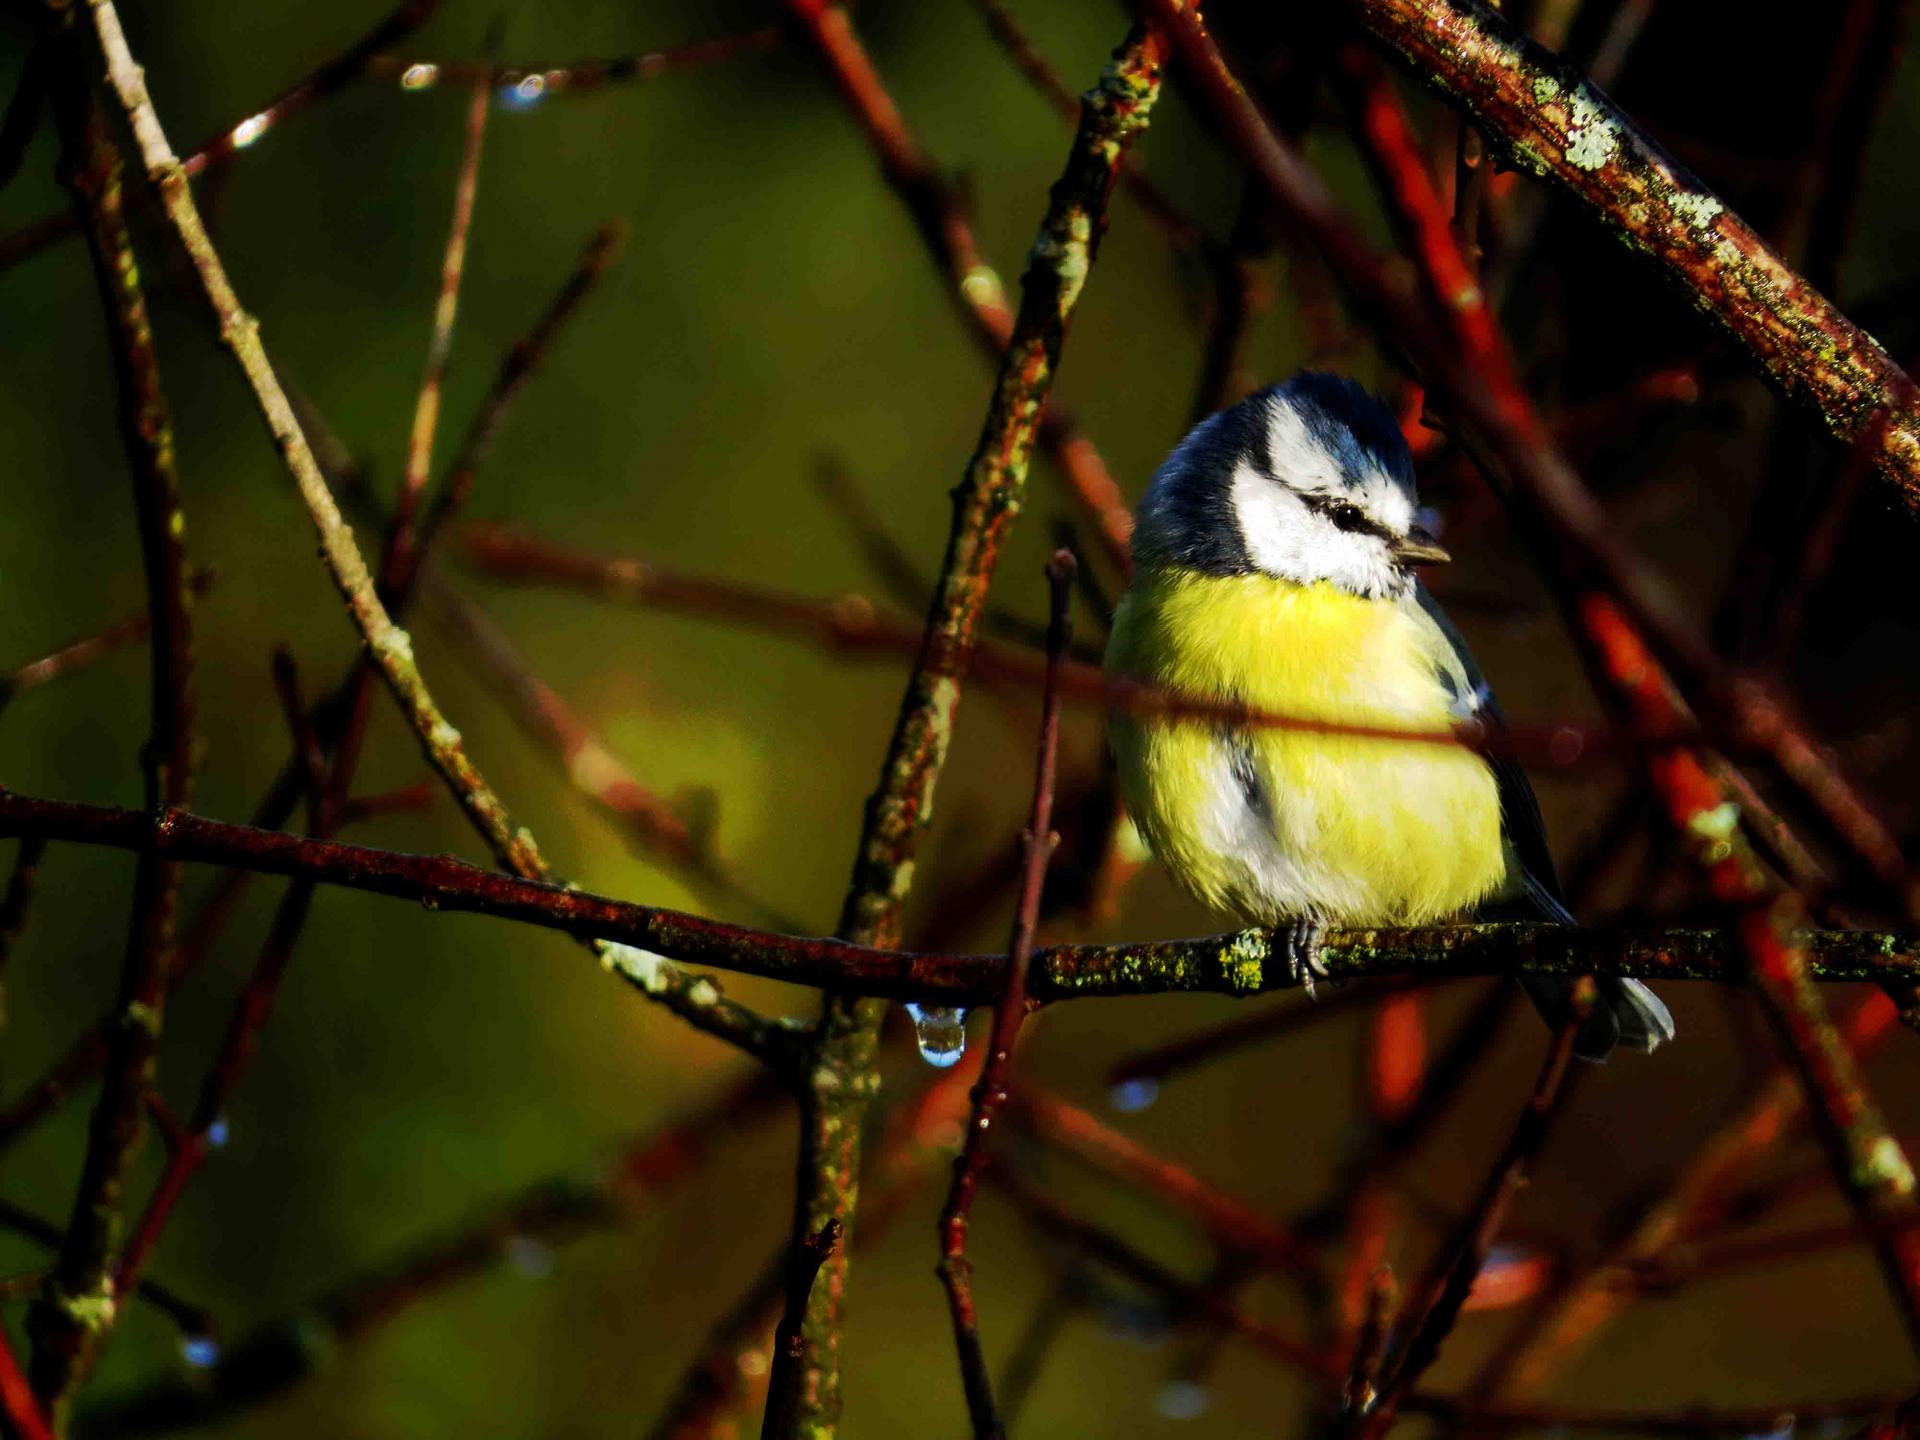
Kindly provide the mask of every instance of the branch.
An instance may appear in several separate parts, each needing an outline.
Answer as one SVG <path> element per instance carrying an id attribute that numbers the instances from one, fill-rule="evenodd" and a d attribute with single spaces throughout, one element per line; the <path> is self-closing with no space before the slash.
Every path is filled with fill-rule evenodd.
<path id="1" fill-rule="evenodd" d="M 499 67 L 486 62 L 439 61 L 388 54 L 374 54 L 365 61 L 363 73 L 368 80 L 396 81 L 408 92 L 424 92 L 442 85 L 488 84 L 494 93 L 528 104 L 546 96 L 597 90 L 610 85 L 650 81 L 675 71 L 716 63 L 741 55 L 769 51 L 781 43 L 782 28 L 771 25 L 658 51 L 547 64 L 527 62 Z"/>
<path id="2" fill-rule="evenodd" d="M 113 349 L 119 428 L 131 469 L 150 620 L 149 738 L 143 754 L 146 805 L 154 811 L 191 801 L 195 745 L 191 666 L 191 584 L 185 558 L 170 412 L 161 385 L 146 301 L 122 204 L 121 161 L 95 106 L 69 15 L 49 16 L 47 44 L 54 48 L 53 106 L 62 142 L 63 170 L 82 222 Z M 173 946 L 181 866 L 143 847 L 135 877 L 133 917 L 108 1045 L 104 1082 L 95 1106 L 69 1226 L 52 1273 L 30 1316 L 33 1390 L 58 1420 L 115 1318 L 110 1276 L 123 1191 L 143 1134 L 145 1104 L 159 1047 Z"/>
<path id="3" fill-rule="evenodd" d="M 836 1249 L 843 1233 L 840 1221 L 831 1219 L 790 1256 L 787 1263 L 785 1307 L 776 1331 L 761 1440 L 787 1440 L 796 1433 L 804 1374 L 805 1345 L 802 1330 L 819 1271 Z"/>
<path id="4" fill-rule="evenodd" d="M 953 496 L 954 516 L 920 654 L 909 678 L 875 792 L 870 796 L 838 932 L 849 940 L 882 945 L 896 940 L 921 831 L 929 821 L 962 685 L 938 660 L 971 652 L 1003 540 L 1020 508 L 1032 450 L 1068 327 L 1097 255 L 1117 168 L 1159 95 L 1164 43 L 1144 26 L 1135 24 L 1084 101 L 1081 123 L 1029 254 L 1021 300 L 977 447 Z M 855 1207 L 862 1121 L 877 1078 L 873 1067 L 884 1006 L 835 994 L 825 1004 L 806 1063 L 793 1244 L 835 1219 L 850 1229 Z M 846 1282 L 844 1251 L 830 1265 L 805 1327 L 808 1350 L 801 1423 L 811 1440 L 831 1440 L 840 1406 L 838 1362 L 840 1305 Z M 822 38 L 851 35 L 844 12 L 812 0 L 789 0 Z"/>
<path id="5" fill-rule="evenodd" d="M 993 356 L 1004 359 L 1021 324 L 1009 308 L 999 277 L 980 254 L 963 197 L 914 138 L 842 8 L 819 0 L 785 0 L 786 7 L 815 51 L 878 156 L 884 180 L 905 205 L 970 329 Z M 1094 523 L 1108 558 L 1123 574 L 1130 566 L 1131 515 L 1118 486 L 1092 442 L 1079 431 L 1073 419 L 1043 395 L 1039 403 L 1041 443 L 1067 480 L 1072 494 Z M 1103 227 L 1112 174 L 1100 181 L 1097 234 Z M 1123 172 L 1126 156 L 1118 153 L 1107 167 L 1115 174 Z"/>
<path id="6" fill-rule="evenodd" d="M 761 1070 L 726 1085 L 676 1119 L 630 1140 L 592 1174 L 548 1177 L 502 1198 L 465 1223 L 423 1239 L 385 1262 L 345 1281 L 291 1313 L 258 1325 L 237 1339 L 204 1374 L 153 1383 L 84 1416 L 88 1432 L 123 1434 L 211 1424 L 240 1410 L 270 1401 L 323 1368 L 341 1344 L 350 1343 L 512 1256 L 516 1241 L 557 1244 L 625 1222 L 643 1203 L 697 1172 L 720 1140 L 739 1137 L 772 1112 L 782 1092 L 769 1074 Z"/>
<path id="7" fill-rule="evenodd" d="M 1655 260 L 1700 311 L 1744 347 L 1765 377 L 1786 397 L 1814 414 L 1842 441 L 1853 441 L 1877 409 L 1893 413 L 1876 457 L 1879 470 L 1912 507 L 1920 508 L 1920 399 L 1911 380 L 1877 343 L 1792 270 L 1756 231 L 1653 142 L 1597 86 L 1514 31 L 1493 9 L 1472 0 L 1350 0 L 1347 6 L 1371 32 L 1405 58 L 1418 78 L 1461 109 L 1511 164 L 1552 182 L 1579 202 L 1626 246 Z"/>
<path id="8" fill-rule="evenodd" d="M 1382 1440 L 1418 1380 L 1435 1360 L 1491 1250 L 1508 1209 L 1563 1106 L 1574 1038 L 1598 997 L 1589 978 L 1577 985 L 1566 1015 L 1548 1049 L 1531 1094 L 1505 1150 L 1433 1270 L 1410 1302 L 1398 1345 L 1388 1361 L 1388 1376 L 1360 1431 L 1362 1440 Z"/>
<path id="9" fill-rule="evenodd" d="M 281 121 L 336 92 L 362 70 L 373 53 L 420 27 L 438 6 L 440 0 L 405 0 L 347 49 L 334 56 L 262 106 L 208 138 L 182 161 L 189 178 L 221 166 Z M 0 269 L 19 263 L 79 230 L 72 213 L 53 214 L 0 238 Z"/>
<path id="10" fill-rule="evenodd" d="M 941 1253 L 938 1271 L 945 1285 L 969 1413 L 975 1435 L 983 1440 L 1006 1436 L 1005 1426 L 996 1410 L 972 1292 L 972 1263 L 967 1250 L 971 1211 L 985 1165 L 989 1134 L 1009 1096 L 1013 1049 L 1027 1014 L 1029 970 L 1048 865 L 1059 840 L 1053 826 L 1060 707 L 1059 674 L 1069 639 L 1070 588 L 1076 566 L 1070 551 L 1058 550 L 1047 568 L 1050 590 L 1049 657 L 1029 822 L 1022 836 L 1023 859 L 1019 897 L 1009 943 L 1004 991 L 995 1001 L 993 1026 L 985 1063 L 972 1096 L 972 1109 L 938 1225 Z"/>
<path id="11" fill-rule="evenodd" d="M 720 1003 L 714 982 L 659 963 L 666 959 L 858 995 L 965 1007 L 992 1004 L 1003 987 L 1005 956 L 909 952 L 832 939 L 794 937 L 491 871 L 445 856 L 416 855 L 229 824 L 174 809 L 157 814 L 27 797 L 0 789 L 0 838 L 26 835 L 134 851 L 149 848 L 164 858 L 294 876 L 409 901 L 429 909 L 480 914 L 608 943 L 608 965 L 636 986 L 670 988 L 694 1009 Z M 1333 981 L 1394 975 L 1599 974 L 1654 980 L 1730 981 L 1740 977 L 1730 931 L 1689 928 L 1642 932 L 1595 931 L 1549 924 L 1503 922 L 1417 928 L 1330 930 L 1321 956 Z M 1046 947 L 1035 953 L 1030 994 L 1039 1003 L 1099 997 L 1208 993 L 1240 997 L 1297 987 L 1271 930 L 1249 930 L 1189 939 Z M 1886 931 L 1800 931 L 1816 981 L 1877 983 L 1920 981 L 1920 938 Z"/>
<path id="12" fill-rule="evenodd" d="M 244 313 L 196 210 L 182 165 L 172 153 L 147 93 L 142 72 L 131 56 L 112 0 L 89 0 L 110 81 L 128 114 L 153 184 L 198 274 L 225 343 L 244 373 L 305 504 L 320 539 L 322 556 L 372 659 L 398 701 L 424 751 L 502 867 L 524 878 L 543 881 L 551 874 L 529 830 L 515 827 L 501 801 L 466 753 L 459 731 L 442 715 L 415 662 L 410 637 L 391 618 L 258 337 L 258 324 Z M 669 975 L 657 964 L 646 967 L 654 979 L 643 988 L 702 1028 L 774 1063 L 785 1063 L 787 1032 L 714 993 L 710 982 L 701 993 L 687 977 Z M 632 962 L 601 953 L 602 962 L 616 969 Z"/>

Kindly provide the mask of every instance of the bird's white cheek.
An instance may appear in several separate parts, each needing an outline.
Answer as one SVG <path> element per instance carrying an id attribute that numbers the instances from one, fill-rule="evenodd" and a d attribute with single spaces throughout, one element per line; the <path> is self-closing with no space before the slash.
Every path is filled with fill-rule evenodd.
<path id="1" fill-rule="evenodd" d="M 1308 508 L 1289 491 L 1248 466 L 1242 466 L 1232 478 L 1233 506 L 1249 559 L 1257 570 L 1305 584 L 1327 579 L 1357 594 L 1374 595 L 1396 593 L 1403 583 L 1381 539 L 1363 532 L 1344 532 Z"/>

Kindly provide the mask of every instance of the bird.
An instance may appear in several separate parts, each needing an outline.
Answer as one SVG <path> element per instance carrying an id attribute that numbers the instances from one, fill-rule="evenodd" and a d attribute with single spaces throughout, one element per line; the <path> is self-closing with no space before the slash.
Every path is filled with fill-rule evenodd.
<path id="1" fill-rule="evenodd" d="M 1221 705 L 1227 718 L 1113 707 L 1108 737 L 1129 812 L 1147 846 L 1180 884 L 1205 904 L 1275 930 L 1294 976 L 1311 990 L 1326 927 L 1422 926 L 1468 915 L 1575 923 L 1559 888 L 1536 795 L 1514 758 L 1473 748 L 1234 722 L 1233 709 L 1356 726 L 1434 732 L 1469 720 L 1497 728 L 1500 712 L 1462 636 L 1415 572 L 1451 558 L 1421 521 L 1411 454 L 1392 412 L 1356 381 L 1311 370 L 1257 392 L 1195 425 L 1156 472 L 1134 517 L 1131 581 L 1117 605 L 1104 664 L 1110 679 Z M 1675 1035 L 1668 1008 L 1640 981 L 1598 976 L 1596 1000 L 1573 1036 L 1574 1054 L 1600 1062 L 1617 1047 L 1650 1052 Z M 1519 978 L 1538 1009 L 1555 1026 L 1570 1015 L 1574 978 L 1531 974 Z"/>

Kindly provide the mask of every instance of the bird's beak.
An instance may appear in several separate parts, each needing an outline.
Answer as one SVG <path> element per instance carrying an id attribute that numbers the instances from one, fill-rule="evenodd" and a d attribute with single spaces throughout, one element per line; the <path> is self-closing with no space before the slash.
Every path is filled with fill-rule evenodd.
<path id="1" fill-rule="evenodd" d="M 1392 547 L 1393 558 L 1401 564 L 1418 565 L 1443 564 L 1451 561 L 1451 556 L 1425 528 L 1415 525 L 1404 538 L 1397 540 Z"/>

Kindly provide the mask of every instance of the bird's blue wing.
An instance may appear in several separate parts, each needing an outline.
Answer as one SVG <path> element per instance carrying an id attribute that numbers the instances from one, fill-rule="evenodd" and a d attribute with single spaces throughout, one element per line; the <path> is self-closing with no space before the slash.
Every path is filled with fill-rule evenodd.
<path id="1" fill-rule="evenodd" d="M 1575 923 L 1563 899 L 1536 795 L 1520 763 L 1502 746 L 1485 757 L 1495 776 L 1505 835 L 1522 874 L 1510 877 L 1545 918 L 1560 923 Z M 1475 719 L 1497 731 L 1503 720 L 1485 679 L 1455 624 L 1423 585 L 1415 585 L 1415 595 L 1420 612 L 1434 628 L 1435 669 L 1452 697 L 1455 714 L 1462 719 Z"/>
<path id="2" fill-rule="evenodd" d="M 1484 757 L 1495 775 L 1511 868 L 1506 901 L 1553 923 L 1576 924 L 1560 888 L 1536 795 L 1518 760 L 1503 746 Z M 1593 1060 L 1603 1060 L 1618 1043 L 1649 1052 L 1674 1036 L 1675 1027 L 1666 1006 L 1640 981 L 1600 977 L 1600 1000 L 1575 1039 L 1576 1053 Z M 1423 585 L 1414 590 L 1419 612 L 1430 625 L 1435 670 L 1453 698 L 1458 716 L 1477 719 L 1497 730 L 1503 721 L 1491 691 L 1458 629 Z M 1565 1013 L 1574 981 L 1568 976 L 1531 975 L 1519 977 L 1531 998 L 1550 1022 Z"/>

